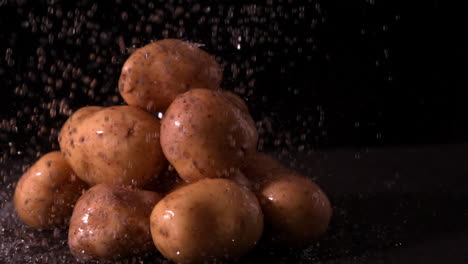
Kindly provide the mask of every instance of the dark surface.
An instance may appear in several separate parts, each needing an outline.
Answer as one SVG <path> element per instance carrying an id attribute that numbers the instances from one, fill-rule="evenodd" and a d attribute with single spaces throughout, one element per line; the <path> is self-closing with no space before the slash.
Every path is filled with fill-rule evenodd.
<path id="1" fill-rule="evenodd" d="M 318 243 L 304 250 L 274 249 L 262 243 L 239 262 L 244 263 L 451 263 L 468 263 L 468 166 L 465 161 L 468 154 L 468 145 L 435 145 L 422 147 L 368 149 L 361 152 L 358 160 L 355 149 L 330 151 L 301 159 L 296 162 L 307 166 L 310 176 L 315 176 L 318 182 L 329 195 L 334 206 L 334 216 L 328 234 Z M 9 200 L 11 189 L 0 193 L 7 198 L 0 208 L 0 229 L 1 235 L 0 258 L 5 263 L 75 263 L 68 250 L 65 230 L 56 230 L 34 231 L 19 223 Z M 159 255 L 155 254 L 136 260 L 146 262 L 161 263 L 164 259 Z M 136 259 L 129 259 L 122 262 L 131 263 Z"/>

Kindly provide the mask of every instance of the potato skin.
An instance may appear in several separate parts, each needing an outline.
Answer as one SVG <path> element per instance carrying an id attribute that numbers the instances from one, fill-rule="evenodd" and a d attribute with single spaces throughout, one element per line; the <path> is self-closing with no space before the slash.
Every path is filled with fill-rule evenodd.
<path id="1" fill-rule="evenodd" d="M 249 179 L 253 182 L 254 190 L 260 202 L 265 219 L 265 229 L 264 238 L 273 243 L 278 244 L 297 247 L 307 246 L 317 240 L 326 230 L 332 216 L 332 209 L 328 198 L 318 185 L 314 183 L 311 179 L 291 170 L 284 168 L 278 162 L 263 154 L 258 153 L 247 159 L 246 165 L 242 170 Z"/>
<path id="2" fill-rule="evenodd" d="M 20 179 L 16 187 L 14 197 L 14 205 L 20 219 L 29 226 L 35 228 L 48 228 L 58 226 L 66 225 L 72 214 L 75 203 L 87 187 L 83 181 L 76 177 L 68 164 L 59 151 L 55 151 L 44 155 L 34 164 L 27 171 Z"/>
<path id="3" fill-rule="evenodd" d="M 79 177 L 91 185 L 102 183 L 109 183 L 127 185 L 142 186 L 163 171 L 167 164 L 161 149 L 159 137 L 160 131 L 160 121 L 142 109 L 131 106 L 115 106 L 99 109 L 79 120 L 73 114 L 61 130 L 59 138 L 60 147 L 70 165 Z M 81 114 L 81 109 L 76 113 Z"/>
<path id="4" fill-rule="evenodd" d="M 67 126 L 71 126 L 72 127 L 77 126 L 84 120 L 89 116 L 96 112 L 101 110 L 105 108 L 104 107 L 96 106 L 86 106 L 79 109 L 72 114 L 67 120 L 64 124 L 63 127 Z M 68 131 L 70 134 L 74 131 Z"/>
<path id="5" fill-rule="evenodd" d="M 257 144 L 258 136 L 254 121 L 245 109 L 239 107 L 241 99 L 233 100 L 234 93 L 227 96 L 225 92 L 205 89 L 193 89 L 178 96 L 166 111 L 161 123 L 161 145 L 165 156 L 178 172 L 181 178 L 188 182 L 192 182 L 206 177 L 211 178 L 225 176 L 241 165 L 246 154 L 254 152 Z"/>
<path id="6" fill-rule="evenodd" d="M 102 260 L 109 260 L 121 257 L 132 256 L 154 250 L 154 246 L 151 238 L 149 222 L 149 217 L 154 206 L 161 198 L 159 194 L 154 192 L 138 190 L 127 187 L 108 184 L 98 184 L 87 191 L 79 200 L 76 205 L 71 219 L 68 240 L 69 246 L 72 253 L 75 257 L 81 260 L 89 260 L 93 259 Z"/>
<path id="7" fill-rule="evenodd" d="M 225 97 L 227 97 L 230 102 L 243 111 L 247 113 L 249 112 L 246 104 L 239 96 L 232 92 L 230 91 L 224 90 L 222 91 Z"/>
<path id="8" fill-rule="evenodd" d="M 142 189 L 156 192 L 165 195 L 173 191 L 174 190 L 186 185 L 187 183 L 180 178 L 174 168 L 170 164 L 157 178 L 153 178 L 150 182 L 143 186 Z"/>
<path id="9" fill-rule="evenodd" d="M 149 44 L 135 51 L 127 60 L 122 69 L 119 81 L 119 91 L 127 104 L 144 108 L 151 112 L 164 112 L 177 95 L 187 91 L 192 88 L 197 88 L 218 89 L 222 78 L 222 71 L 220 66 L 212 56 L 202 50 L 195 44 L 175 39 L 164 39 Z"/>
<path id="10" fill-rule="evenodd" d="M 151 214 L 151 231 L 154 243 L 160 252 L 169 259 L 178 263 L 202 263 L 208 261 L 237 258 L 243 255 L 255 246 L 262 233 L 263 227 L 263 216 L 258 202 L 254 194 L 248 189 L 230 180 L 216 178 L 218 179 L 204 179 L 180 188 L 166 196 L 156 205 Z"/>

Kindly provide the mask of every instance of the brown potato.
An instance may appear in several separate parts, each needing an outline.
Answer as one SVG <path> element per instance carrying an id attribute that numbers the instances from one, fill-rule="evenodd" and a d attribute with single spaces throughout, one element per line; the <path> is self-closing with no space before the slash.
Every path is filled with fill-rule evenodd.
<path id="1" fill-rule="evenodd" d="M 165 195 L 187 184 L 187 183 L 180 178 L 174 168 L 170 164 L 157 178 L 153 178 L 149 183 L 142 187 L 145 190 L 154 191 L 159 193 Z"/>
<path id="2" fill-rule="evenodd" d="M 87 106 L 79 109 L 73 113 L 73 115 L 68 118 L 63 127 L 68 126 L 69 126 L 73 127 L 78 125 L 89 116 L 96 112 L 101 110 L 105 108 L 104 107 L 96 106 Z M 70 134 L 74 131 L 68 131 Z"/>
<path id="3" fill-rule="evenodd" d="M 72 213 L 74 205 L 87 186 L 85 183 L 75 176 L 72 170 L 59 151 L 54 151 L 43 156 L 33 165 L 28 170 L 20 179 L 16 187 L 14 197 L 14 205 L 21 220 L 31 227 L 36 228 L 47 228 L 57 226 L 66 225 Z"/>
<path id="4" fill-rule="evenodd" d="M 269 156 L 262 153 L 256 152 L 257 153 L 252 153 L 245 158 L 245 161 L 241 167 L 241 171 L 243 171 L 249 179 L 257 183 L 257 185 L 263 181 L 269 181 L 274 175 L 277 170 L 284 170 L 285 168 L 284 166 Z"/>
<path id="5" fill-rule="evenodd" d="M 248 189 L 228 179 L 203 179 L 183 187 L 169 194 L 156 205 L 151 214 L 151 232 L 155 245 L 164 256 L 177 263 L 201 263 L 214 260 L 239 258 L 255 246 L 262 233 L 263 227 L 263 216 L 258 202 L 254 194 Z"/>
<path id="6" fill-rule="evenodd" d="M 140 187 L 147 183 L 163 171 L 167 164 L 161 149 L 159 137 L 160 131 L 160 121 L 142 109 L 130 106 L 115 106 L 106 108 L 101 108 L 78 120 L 73 114 L 60 131 L 59 141 L 61 150 L 67 160 L 78 176 L 89 184 L 108 183 L 127 185 L 131 184 Z M 83 113 L 80 109 L 77 114 Z"/>
<path id="7" fill-rule="evenodd" d="M 235 105 L 240 109 L 248 113 L 248 108 L 245 102 L 239 96 L 232 92 L 225 90 L 223 90 L 223 94 L 227 97 L 229 101 Z"/>
<path id="8" fill-rule="evenodd" d="M 70 222 L 70 226 L 68 238 L 69 247 L 73 255 L 81 260 L 99 259 L 104 260 L 115 259 L 121 257 L 132 256 L 151 251 L 155 249 L 152 240 L 150 232 L 149 217 L 154 206 L 162 198 L 158 193 L 132 189 L 128 187 L 106 184 L 98 184 L 87 191 L 78 201 L 76 205 Z"/>
<path id="9" fill-rule="evenodd" d="M 264 237 L 268 240 L 274 243 L 298 247 L 305 246 L 315 241 L 326 231 L 332 215 L 332 209 L 329 200 L 324 192 L 310 179 L 298 173 L 282 167 L 279 163 L 265 155 L 259 153 L 254 155 L 247 159 L 246 166 L 242 169 L 245 174 L 253 183 L 254 191 L 259 199 L 261 204 L 265 219 L 265 232 Z"/>
<path id="10" fill-rule="evenodd" d="M 125 101 L 130 105 L 141 107 L 151 112 L 164 112 L 178 94 L 183 93 L 192 88 L 197 88 L 218 89 L 222 78 L 222 71 L 220 66 L 212 56 L 202 50 L 195 44 L 175 39 L 164 39 L 149 44 L 135 51 L 127 60 L 123 66 L 119 81 L 119 90 Z"/>
<path id="11" fill-rule="evenodd" d="M 193 89 L 178 96 L 168 109 L 162 120 L 161 131 L 161 145 L 165 155 L 177 171 L 182 179 L 188 182 L 192 182 L 207 177 L 211 178 L 225 176 L 240 166 L 243 161 L 244 156 L 255 151 L 258 138 L 255 124 L 248 112 L 239 107 L 239 99 L 232 99 L 235 95 L 231 93 L 226 96 L 226 92 L 203 89 Z"/>

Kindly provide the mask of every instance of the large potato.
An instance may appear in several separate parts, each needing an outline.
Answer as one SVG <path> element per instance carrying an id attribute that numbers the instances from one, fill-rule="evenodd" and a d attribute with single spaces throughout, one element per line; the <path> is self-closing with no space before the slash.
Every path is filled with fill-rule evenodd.
<path id="1" fill-rule="evenodd" d="M 258 138 L 257 130 L 254 123 L 241 99 L 232 93 L 203 89 L 193 89 L 178 96 L 170 106 L 162 119 L 161 134 L 161 145 L 165 155 L 177 171 L 182 179 L 191 182 L 207 177 L 213 178 L 227 175 L 237 168 L 243 161 L 245 155 L 255 151 Z"/>
<path id="2" fill-rule="evenodd" d="M 255 154 L 247 159 L 246 166 L 242 169 L 245 174 L 253 183 L 254 191 L 259 199 L 261 204 L 265 219 L 265 232 L 264 237 L 274 243 L 292 246 L 305 246 L 317 240 L 326 230 L 332 215 L 332 209 L 329 200 L 324 192 L 311 179 L 283 167 L 277 162 L 265 155 L 261 154 Z"/>
<path id="3" fill-rule="evenodd" d="M 146 109 L 151 112 L 164 112 L 178 94 L 185 92 L 192 88 L 199 88 L 218 89 L 222 78 L 222 71 L 220 66 L 212 56 L 200 49 L 194 44 L 175 39 L 164 39 L 149 44 L 135 51 L 127 60 L 123 66 L 119 81 L 119 91 L 126 102 L 130 105 L 138 106 Z"/>
<path id="4" fill-rule="evenodd" d="M 106 184 L 98 184 L 87 191 L 79 200 L 76 205 L 71 219 L 68 240 L 70 249 L 74 256 L 81 260 L 99 259 L 106 260 L 128 256 L 132 256 L 154 250 L 154 246 L 150 232 L 149 217 L 154 206 L 162 198 L 158 193 L 132 189 L 128 187 Z"/>
<path id="5" fill-rule="evenodd" d="M 169 194 L 156 205 L 151 214 L 151 232 L 155 245 L 164 256 L 177 263 L 202 263 L 208 261 L 237 258 L 243 255 L 255 246 L 262 233 L 263 227 L 263 216 L 258 202 L 254 194 L 248 189 L 228 179 L 204 179 L 181 188 Z"/>
<path id="6" fill-rule="evenodd" d="M 131 106 L 115 106 L 106 108 L 101 108 L 83 117 L 81 109 L 77 111 L 79 118 L 72 115 L 60 131 L 59 140 L 60 147 L 70 165 L 79 177 L 91 185 L 102 183 L 110 183 L 128 185 L 142 186 L 158 175 L 165 167 L 167 163 L 162 152 L 159 139 L 160 129 L 160 122 L 150 114 L 139 108 Z"/>
<path id="7" fill-rule="evenodd" d="M 43 156 L 33 165 L 28 170 L 20 179 L 16 187 L 14 197 L 14 205 L 21 220 L 33 228 L 45 228 L 64 225 L 67 224 L 72 212 L 75 203 L 86 188 L 86 184 L 74 175 L 72 170 L 59 151 L 54 151 Z"/>

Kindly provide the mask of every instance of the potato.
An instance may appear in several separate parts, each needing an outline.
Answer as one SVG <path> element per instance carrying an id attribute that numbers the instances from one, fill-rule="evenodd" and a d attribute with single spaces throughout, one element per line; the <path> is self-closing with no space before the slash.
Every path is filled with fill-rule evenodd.
<path id="1" fill-rule="evenodd" d="M 149 183 L 142 187 L 145 190 L 154 191 L 164 195 L 168 194 L 174 190 L 186 185 L 186 182 L 181 179 L 178 175 L 174 168 L 170 164 L 157 178 L 153 178 Z"/>
<path id="2" fill-rule="evenodd" d="M 248 108 L 245 102 L 239 96 L 232 92 L 225 90 L 224 89 L 223 93 L 228 99 L 229 101 L 235 105 L 240 109 L 248 113 Z"/>
<path id="3" fill-rule="evenodd" d="M 166 195 L 175 190 L 188 184 L 187 182 L 180 178 L 174 168 L 170 164 L 167 170 L 160 174 L 159 177 L 155 178 L 149 183 L 142 187 L 142 189 L 157 192 L 163 195 Z M 238 169 L 227 175 L 224 178 L 232 180 L 237 183 L 248 188 L 251 188 L 251 184 L 249 180 L 244 175 L 241 171 Z"/>
<path id="4" fill-rule="evenodd" d="M 154 206 L 162 198 L 159 194 L 154 192 L 138 190 L 127 187 L 108 184 L 98 184 L 87 191 L 78 201 L 76 205 L 70 222 L 70 226 L 68 238 L 69 247 L 73 255 L 81 260 L 88 260 L 92 259 L 105 260 L 115 259 L 121 257 L 132 256 L 155 250 L 150 233 L 149 217 Z"/>
<path id="5" fill-rule="evenodd" d="M 242 256 L 255 246 L 262 233 L 263 227 L 263 216 L 258 202 L 254 194 L 248 189 L 228 179 L 204 179 L 183 187 L 169 194 L 156 205 L 151 214 L 151 232 L 155 245 L 164 256 L 177 263 L 200 263 L 222 259 L 232 259 Z"/>
<path id="6" fill-rule="evenodd" d="M 267 155 L 257 152 L 256 153 L 252 153 L 245 158 L 245 161 L 241 167 L 241 169 L 249 179 L 257 183 L 257 185 L 262 181 L 269 181 L 274 175 L 277 170 L 283 170 L 286 168 L 277 161 Z"/>
<path id="7" fill-rule="evenodd" d="M 332 209 L 329 200 L 324 192 L 311 179 L 283 167 L 277 162 L 265 155 L 261 154 L 255 154 L 247 160 L 246 165 L 242 170 L 245 174 L 253 183 L 254 191 L 259 199 L 265 218 L 265 232 L 264 237 L 273 243 L 298 247 L 305 246 L 315 241 L 326 231 L 332 215 Z"/>
<path id="8" fill-rule="evenodd" d="M 80 123 L 84 120 L 89 116 L 98 111 L 104 109 L 104 107 L 96 106 L 87 106 L 81 108 L 74 112 L 72 116 L 71 115 L 65 123 L 64 126 L 71 126 L 73 127 Z M 76 131 L 68 131 L 70 135 Z"/>
<path id="9" fill-rule="evenodd" d="M 222 71 L 220 66 L 212 56 L 202 50 L 195 44 L 175 39 L 164 39 L 149 44 L 135 51 L 127 60 L 123 66 L 119 81 L 119 91 L 127 104 L 144 108 L 151 112 L 164 112 L 178 94 L 183 93 L 192 88 L 197 88 L 218 89 L 222 78 Z"/>
<path id="10" fill-rule="evenodd" d="M 250 180 L 239 170 L 241 169 L 235 169 L 225 176 L 224 178 L 231 180 L 242 186 L 250 189 L 252 188 L 252 184 Z"/>
<path id="11" fill-rule="evenodd" d="M 166 167 L 167 163 L 162 152 L 159 139 L 160 129 L 160 121 L 149 113 L 139 108 L 131 106 L 115 106 L 106 108 L 101 108 L 82 117 L 83 110 L 78 110 L 76 114 L 72 115 L 60 131 L 59 140 L 60 147 L 70 165 L 79 177 L 91 185 L 102 183 L 110 183 L 126 185 L 142 186 L 158 175 Z"/>
<path id="12" fill-rule="evenodd" d="M 244 156 L 255 151 L 258 138 L 255 124 L 248 112 L 241 106 L 242 100 L 233 94 L 224 92 L 205 89 L 193 89 L 178 96 L 166 111 L 161 123 L 161 146 L 166 157 L 178 172 L 181 178 L 188 182 L 192 182 L 207 177 L 211 178 L 225 176 L 237 168 L 243 162 Z"/>
<path id="13" fill-rule="evenodd" d="M 75 176 L 72 170 L 59 151 L 54 151 L 43 156 L 33 165 L 28 170 L 20 179 L 16 187 L 14 197 L 14 205 L 21 220 L 31 227 L 36 228 L 48 228 L 67 224 L 72 212 L 75 203 L 87 186 L 85 183 Z"/>

